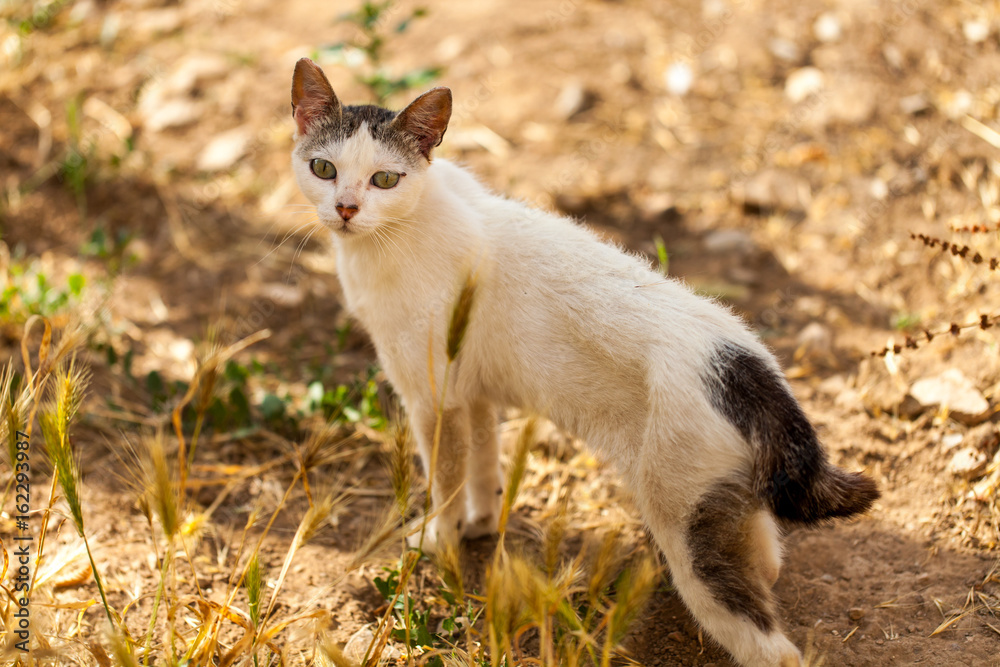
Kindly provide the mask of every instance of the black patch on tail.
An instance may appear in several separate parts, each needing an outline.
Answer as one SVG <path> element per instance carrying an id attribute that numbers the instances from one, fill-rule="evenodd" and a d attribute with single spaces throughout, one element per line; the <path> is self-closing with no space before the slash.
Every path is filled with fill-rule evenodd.
<path id="1" fill-rule="evenodd" d="M 716 600 L 734 614 L 744 615 L 764 633 L 769 633 L 775 625 L 769 591 L 760 584 L 759 574 L 753 570 L 753 549 L 758 548 L 749 534 L 748 523 L 759 505 L 749 488 L 734 482 L 724 482 L 714 487 L 702 497 L 688 521 L 687 543 L 690 550 L 694 572 L 707 586 Z"/>
<path id="2" fill-rule="evenodd" d="M 830 464 L 812 426 L 782 378 L 759 356 L 739 346 L 727 343 L 718 347 L 703 377 L 712 406 L 741 432 L 746 440 L 756 446 L 753 476 L 753 489 L 756 497 L 767 503 L 777 517 L 793 521 L 810 523 L 830 518 L 847 516 L 866 511 L 880 495 L 873 480 L 859 473 L 849 473 Z"/>

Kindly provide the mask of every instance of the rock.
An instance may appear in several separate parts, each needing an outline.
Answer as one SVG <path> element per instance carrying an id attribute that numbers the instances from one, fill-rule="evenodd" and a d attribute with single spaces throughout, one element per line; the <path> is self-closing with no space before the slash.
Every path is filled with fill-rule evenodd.
<path id="1" fill-rule="evenodd" d="M 813 26 L 813 32 L 815 36 L 819 41 L 827 43 L 838 41 L 842 35 L 842 28 L 839 18 L 832 12 L 825 12 L 818 17 Z"/>
<path id="2" fill-rule="evenodd" d="M 975 101 L 974 96 L 968 90 L 962 89 L 954 91 L 945 91 L 941 93 L 938 104 L 941 111 L 950 119 L 958 119 L 971 112 Z"/>
<path id="3" fill-rule="evenodd" d="M 679 97 L 686 95 L 690 90 L 694 81 L 694 74 L 689 65 L 681 62 L 671 64 L 664 75 L 665 83 L 667 90 L 672 94 Z"/>
<path id="4" fill-rule="evenodd" d="M 848 617 L 853 621 L 858 621 L 865 617 L 865 610 L 859 607 L 855 607 L 848 610 Z"/>
<path id="5" fill-rule="evenodd" d="M 801 49 L 795 43 L 790 40 L 782 38 L 774 38 L 768 42 L 769 51 L 778 59 L 791 63 L 799 63 L 802 59 Z"/>
<path id="6" fill-rule="evenodd" d="M 757 251 L 756 244 L 749 234 L 741 230 L 733 229 L 719 229 L 711 232 L 703 238 L 703 243 L 707 251 L 713 253 L 726 253 L 735 252 L 742 255 L 750 255 Z"/>
<path id="7" fill-rule="evenodd" d="M 763 211 L 774 210 L 805 210 L 811 200 L 811 190 L 808 182 L 801 176 L 793 172 L 768 168 L 758 173 L 748 180 L 734 195 L 743 202 L 744 206 L 759 209 Z"/>
<path id="8" fill-rule="evenodd" d="M 831 585 L 836 583 L 836 578 L 829 574 L 825 574 L 820 577 L 820 581 Z"/>
<path id="9" fill-rule="evenodd" d="M 930 107 L 930 103 L 926 96 L 919 92 L 912 95 L 905 97 L 900 100 L 900 110 L 907 115 L 915 115 L 927 111 Z"/>
<path id="10" fill-rule="evenodd" d="M 979 477 L 985 470 L 987 463 L 987 457 L 985 453 L 971 447 L 963 447 L 956 452 L 952 457 L 947 466 L 947 470 L 952 474 L 963 479 L 970 480 Z"/>
<path id="11" fill-rule="evenodd" d="M 166 90 L 174 94 L 192 94 L 197 86 L 204 81 L 221 78 L 228 74 L 232 68 L 225 58 L 219 55 L 208 53 L 194 53 L 184 58 L 173 70 L 168 76 L 165 82 Z"/>
<path id="12" fill-rule="evenodd" d="M 167 101 L 143 114 L 145 128 L 153 132 L 158 132 L 168 128 L 181 127 L 195 122 L 202 115 L 202 105 L 188 99 L 176 98 Z"/>
<path id="13" fill-rule="evenodd" d="M 921 379 L 914 383 L 910 389 L 910 395 L 925 409 L 940 407 L 948 410 L 950 416 L 961 422 L 969 424 L 979 423 L 987 416 L 990 406 L 982 394 L 960 370 L 952 368 L 939 375 Z"/>
<path id="14" fill-rule="evenodd" d="M 785 81 L 785 96 L 793 103 L 799 103 L 822 90 L 825 85 L 825 78 L 822 72 L 814 67 L 805 67 L 792 71 Z"/>
<path id="15" fill-rule="evenodd" d="M 990 423 L 986 423 L 969 430 L 963 441 L 970 447 L 982 452 L 988 457 L 998 450 L 997 449 L 1000 444 L 1000 432 L 995 424 Z"/>
<path id="16" fill-rule="evenodd" d="M 218 171 L 230 168 L 245 154 L 252 135 L 250 129 L 246 127 L 239 127 L 215 136 L 201 152 L 197 161 L 197 168 L 202 171 Z"/>
<path id="17" fill-rule="evenodd" d="M 963 34 L 970 43 L 979 43 L 985 41 L 989 35 L 990 29 L 989 23 L 984 20 L 967 20 L 962 24 Z"/>
<path id="18" fill-rule="evenodd" d="M 946 452 L 960 445 L 966 438 L 960 433 L 949 433 L 942 435 L 941 440 L 943 447 Z"/>
<path id="19" fill-rule="evenodd" d="M 668 634 L 667 637 L 671 640 L 675 642 L 682 643 L 685 641 L 684 635 L 680 632 L 675 631 Z"/>
<path id="20" fill-rule="evenodd" d="M 176 31 L 181 27 L 182 19 L 180 9 L 173 7 L 167 8 L 147 10 L 139 13 L 131 27 L 134 36 L 148 37 L 158 34 L 166 34 Z"/>
<path id="21" fill-rule="evenodd" d="M 364 659 L 366 651 L 371 644 L 374 638 L 374 634 L 370 626 L 366 625 L 354 633 L 349 639 L 343 650 L 345 657 L 360 665 Z M 394 660 L 402 655 L 399 650 L 388 644 L 382 652 L 382 658 L 385 660 Z"/>
<path id="22" fill-rule="evenodd" d="M 558 116 L 564 120 L 568 120 L 588 107 L 592 96 L 583 86 L 579 81 L 573 81 L 565 84 L 556 99 L 555 104 L 555 109 Z"/>
<path id="23" fill-rule="evenodd" d="M 817 387 L 818 392 L 827 396 L 836 396 L 848 388 L 846 378 L 841 374 L 836 374 L 824 379 Z"/>
<path id="24" fill-rule="evenodd" d="M 878 82 L 860 77 L 851 76 L 837 78 L 830 87 L 826 109 L 826 121 L 851 125 L 861 124 L 869 120 L 873 115 L 877 106 L 877 92 L 879 88 Z"/>
<path id="25" fill-rule="evenodd" d="M 830 328 L 818 322 L 811 322 L 802 329 L 796 338 L 797 348 L 795 355 L 796 359 L 809 358 L 827 358 L 832 356 L 833 350 L 833 334 Z"/>

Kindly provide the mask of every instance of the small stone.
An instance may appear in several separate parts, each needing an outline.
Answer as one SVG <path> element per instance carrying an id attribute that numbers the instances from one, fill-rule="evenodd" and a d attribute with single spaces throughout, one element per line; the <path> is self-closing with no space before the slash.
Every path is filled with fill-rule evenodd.
<path id="1" fill-rule="evenodd" d="M 940 95 L 939 107 L 948 118 L 957 119 L 969 113 L 972 109 L 975 102 L 974 96 L 968 90 L 962 89 L 954 91 L 946 91 Z"/>
<path id="2" fill-rule="evenodd" d="M 827 107 L 828 121 L 837 122 L 849 125 L 861 124 L 869 120 L 876 111 L 879 85 L 876 81 L 865 78 L 849 76 L 837 78 L 830 87 Z"/>
<path id="3" fill-rule="evenodd" d="M 372 643 L 374 639 L 374 634 L 370 626 L 366 625 L 354 633 L 349 639 L 343 650 L 344 656 L 357 664 L 361 664 L 364 658 L 368 648 Z M 382 652 L 382 658 L 386 660 L 394 660 L 402 655 L 399 650 L 388 644 Z"/>
<path id="4" fill-rule="evenodd" d="M 197 161 L 197 168 L 202 171 L 218 171 L 230 168 L 244 155 L 250 142 L 251 132 L 247 127 L 240 127 L 220 134 L 213 138 L 200 154 Z"/>
<path id="5" fill-rule="evenodd" d="M 910 624 L 912 625 L 907 626 L 907 632 L 912 633 L 916 632 L 917 630 L 917 626 Z"/>
<path id="6" fill-rule="evenodd" d="M 947 470 L 952 474 L 967 480 L 970 480 L 980 476 L 986 470 L 987 460 L 986 454 L 971 447 L 963 447 L 956 452 L 952 457 L 947 466 Z"/>
<path id="7" fill-rule="evenodd" d="M 963 33 L 966 39 L 971 43 L 979 43 L 985 41 L 989 35 L 990 29 L 989 23 L 984 20 L 970 20 L 963 22 Z"/>
<path id="8" fill-rule="evenodd" d="M 985 453 L 988 456 L 994 453 L 1000 445 L 1000 432 L 995 424 L 991 423 L 986 423 L 969 430 L 965 436 L 964 440 L 967 445 Z"/>
<path id="9" fill-rule="evenodd" d="M 910 394 L 925 409 L 939 407 L 947 409 L 951 417 L 968 424 L 974 424 L 983 420 L 988 414 L 990 408 L 989 404 L 973 383 L 956 368 L 952 368 L 939 375 L 921 379 L 914 383 L 910 389 Z"/>
<path id="10" fill-rule="evenodd" d="M 685 639 L 684 635 L 680 632 L 675 631 L 668 634 L 667 638 L 675 642 L 682 643 L 686 640 Z"/>
<path id="11" fill-rule="evenodd" d="M 366 625 L 354 633 L 349 639 L 344 648 L 344 656 L 359 664 L 364 660 L 365 654 L 368 648 L 374 640 L 374 634 L 370 627 Z"/>
<path id="12" fill-rule="evenodd" d="M 848 617 L 853 621 L 858 621 L 865 617 L 865 610 L 859 607 L 855 607 L 848 610 Z"/>
<path id="13" fill-rule="evenodd" d="M 555 104 L 555 108 L 556 112 L 560 118 L 567 120 L 584 110 L 588 104 L 590 95 L 579 81 L 573 81 L 564 85 L 556 99 Z"/>
<path id="14" fill-rule="evenodd" d="M 819 41 L 827 43 L 838 41 L 842 35 L 842 30 L 839 18 L 833 12 L 825 12 L 818 17 L 813 26 L 813 30 L 814 34 Z"/>
<path id="15" fill-rule="evenodd" d="M 817 391 L 822 394 L 828 396 L 836 396 L 848 388 L 846 378 L 841 374 L 837 374 L 825 379 L 817 386 Z"/>
<path id="16" fill-rule="evenodd" d="M 796 359 L 807 358 L 822 358 L 831 356 L 833 351 L 833 334 L 830 328 L 818 322 L 811 322 L 800 331 L 796 339 L 798 347 L 795 354 Z"/>
<path id="17" fill-rule="evenodd" d="M 768 42 L 768 47 L 773 56 L 781 60 L 791 63 L 799 63 L 803 57 L 799 46 L 790 40 L 781 38 L 774 38 Z"/>
<path id="18" fill-rule="evenodd" d="M 180 10 L 176 8 L 149 9 L 140 13 L 131 27 L 134 35 L 147 37 L 157 34 L 167 34 L 175 31 L 181 27 L 182 21 Z"/>
<path id="19" fill-rule="evenodd" d="M 875 644 L 880 646 L 884 644 L 884 640 L 880 638 L 875 640 Z"/>
<path id="20" fill-rule="evenodd" d="M 752 254 L 756 251 L 757 247 L 751 236 L 742 230 L 732 229 L 721 229 L 710 232 L 703 240 L 706 251 L 713 253 L 727 253 L 734 252 L 744 255 Z"/>
<path id="21" fill-rule="evenodd" d="M 664 75 L 666 88 L 672 94 L 679 97 L 686 95 L 690 90 L 694 81 L 694 74 L 691 68 L 688 64 L 682 62 L 672 63 Z"/>
<path id="22" fill-rule="evenodd" d="M 912 95 L 905 97 L 900 100 L 900 110 L 904 113 L 910 115 L 915 115 L 923 112 L 929 109 L 930 105 L 929 101 L 923 93 L 918 92 Z"/>
<path id="23" fill-rule="evenodd" d="M 200 105 L 190 100 L 177 98 L 168 100 L 146 114 L 144 125 L 150 131 L 157 132 L 170 128 L 181 127 L 193 123 L 200 117 L 202 110 Z"/>
<path id="24" fill-rule="evenodd" d="M 812 198 L 810 184 L 801 176 L 793 172 L 768 168 L 756 174 L 734 192 L 735 197 L 743 201 L 744 206 L 755 208 L 763 211 L 778 210 L 790 211 L 795 210 L 805 210 Z"/>
<path id="25" fill-rule="evenodd" d="M 785 81 L 785 96 L 793 103 L 799 103 L 823 89 L 825 85 L 825 78 L 822 72 L 814 67 L 805 67 L 792 71 Z"/>
<path id="26" fill-rule="evenodd" d="M 828 584 L 836 584 L 836 578 L 829 574 L 825 574 L 820 577 L 821 581 Z"/>
<path id="27" fill-rule="evenodd" d="M 965 437 L 962 433 L 949 433 L 941 436 L 941 442 L 945 451 L 953 449 L 964 442 Z"/>

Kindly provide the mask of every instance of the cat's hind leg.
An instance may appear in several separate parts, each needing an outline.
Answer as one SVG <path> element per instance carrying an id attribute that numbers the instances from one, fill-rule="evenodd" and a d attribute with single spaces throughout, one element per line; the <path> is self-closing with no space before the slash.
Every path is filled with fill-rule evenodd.
<path id="1" fill-rule="evenodd" d="M 701 496 L 685 518 L 677 518 L 658 514 L 655 508 L 643 508 L 650 530 L 667 559 L 673 582 L 689 610 L 710 636 L 727 649 L 740 664 L 749 667 L 793 667 L 801 664 L 801 654 L 780 629 L 771 595 L 771 588 L 780 567 L 779 534 L 772 518 L 754 502 L 748 485 L 739 482 L 723 481 L 717 483 Z"/>
<path id="2" fill-rule="evenodd" d="M 487 401 L 481 400 L 473 403 L 470 409 L 471 423 L 471 450 L 468 457 L 468 470 L 466 490 L 466 526 L 463 532 L 464 537 L 473 538 L 496 533 L 500 515 L 503 490 L 503 479 L 499 459 L 499 442 L 497 432 L 497 410 Z"/>

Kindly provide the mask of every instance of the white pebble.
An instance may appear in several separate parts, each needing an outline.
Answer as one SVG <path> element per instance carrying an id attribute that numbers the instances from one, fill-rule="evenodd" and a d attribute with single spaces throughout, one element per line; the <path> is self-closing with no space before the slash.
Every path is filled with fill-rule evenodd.
<path id="1" fill-rule="evenodd" d="M 786 80 L 785 87 L 785 93 L 789 100 L 794 103 L 800 102 L 823 89 L 825 82 L 825 78 L 822 72 L 818 69 L 814 67 L 805 67 L 792 71 Z"/>
<path id="2" fill-rule="evenodd" d="M 968 20 L 963 23 L 963 33 L 966 39 L 972 43 L 979 43 L 985 41 L 989 35 L 990 29 L 988 22 L 984 20 Z"/>
<path id="3" fill-rule="evenodd" d="M 686 95 L 691 89 L 694 79 L 694 75 L 689 65 L 682 62 L 672 63 L 665 73 L 665 82 L 667 89 L 670 93 L 679 97 Z"/>
<path id="4" fill-rule="evenodd" d="M 838 41 L 842 35 L 842 30 L 840 21 L 834 13 L 830 12 L 825 12 L 818 17 L 814 24 L 813 28 L 814 34 L 819 41 L 827 43 Z"/>

